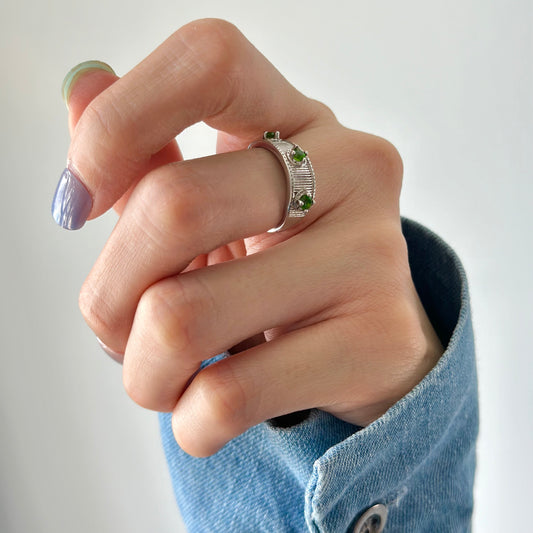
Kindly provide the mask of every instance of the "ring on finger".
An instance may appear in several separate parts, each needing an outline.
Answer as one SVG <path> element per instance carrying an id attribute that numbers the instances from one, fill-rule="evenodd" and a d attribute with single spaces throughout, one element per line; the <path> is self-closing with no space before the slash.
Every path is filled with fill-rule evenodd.
<path id="1" fill-rule="evenodd" d="M 276 156 L 283 168 L 287 184 L 286 206 L 280 223 L 275 227 L 267 231 L 272 232 L 279 232 L 290 228 L 309 212 L 310 208 L 315 204 L 316 188 L 316 177 L 310 160 L 306 151 L 302 150 L 299 146 L 289 141 L 281 139 L 279 131 L 272 132 L 266 131 L 263 135 L 263 139 L 251 143 L 247 148 L 263 148 L 268 150 Z"/>

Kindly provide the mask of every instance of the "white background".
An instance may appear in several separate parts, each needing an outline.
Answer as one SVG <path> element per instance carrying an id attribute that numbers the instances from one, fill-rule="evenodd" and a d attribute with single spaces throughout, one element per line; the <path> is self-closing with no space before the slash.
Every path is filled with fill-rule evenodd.
<path id="1" fill-rule="evenodd" d="M 385 136 L 399 147 L 406 168 L 401 211 L 440 233 L 460 254 L 470 278 L 478 356 L 482 424 L 476 492 L 475 531 L 479 533 L 528 529 L 517 524 L 530 510 L 533 443 L 530 410 L 533 404 L 531 352 L 533 255 L 532 251 L 533 11 L 531 1 L 480 0 L 307 2 L 184 1 L 3 1 L 0 5 L 1 82 L 0 87 L 1 250 L 0 347 L 0 529 L 3 533 L 182 532 L 160 444 L 156 416 L 134 405 L 122 390 L 121 368 L 102 354 L 77 309 L 77 292 L 114 223 L 112 213 L 74 233 L 58 229 L 50 216 L 50 202 L 68 150 L 67 116 L 59 91 L 64 74 L 72 65 L 89 58 L 107 61 L 122 75 L 176 29 L 196 17 L 215 16 L 231 20 L 302 91 L 329 104 L 345 125 Z M 180 137 L 186 158 L 213 153 L 213 134 L 201 126 Z"/>

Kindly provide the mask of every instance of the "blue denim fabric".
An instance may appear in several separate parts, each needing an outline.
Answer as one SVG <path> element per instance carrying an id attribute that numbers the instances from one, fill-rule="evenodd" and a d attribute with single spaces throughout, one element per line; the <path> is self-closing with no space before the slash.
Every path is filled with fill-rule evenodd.
<path id="1" fill-rule="evenodd" d="M 475 446 L 478 427 L 477 384 L 471 318 L 466 277 L 458 258 L 442 240 L 419 224 L 403 219 L 403 230 L 408 246 L 413 279 L 428 314 L 446 349 L 437 366 L 406 396 L 393 406 L 380 418 L 365 428 L 353 426 L 319 410 L 313 410 L 305 421 L 288 428 L 281 428 L 267 422 L 254 427 L 228 444 L 214 456 L 200 459 L 188 456 L 175 444 L 168 414 L 160 414 L 162 438 L 177 501 L 189 532 L 310 532 L 333 533 L 350 531 L 359 516 L 372 505 L 383 502 L 389 510 L 385 532 L 412 533 L 469 532 L 473 505 L 472 495 L 475 465 Z"/>

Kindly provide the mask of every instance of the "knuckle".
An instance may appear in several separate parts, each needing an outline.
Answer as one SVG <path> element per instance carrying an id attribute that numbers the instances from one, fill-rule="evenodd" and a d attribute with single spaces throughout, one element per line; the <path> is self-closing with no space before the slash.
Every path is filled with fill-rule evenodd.
<path id="1" fill-rule="evenodd" d="M 344 182 L 348 190 L 355 192 L 359 195 L 367 195 L 371 198 L 387 199 L 396 204 L 401 190 L 403 173 L 403 162 L 397 149 L 389 142 L 383 138 L 353 130 L 342 128 L 336 142 L 340 172 L 339 176 Z"/>
<path id="2" fill-rule="evenodd" d="M 147 401 L 147 397 L 145 392 L 145 388 L 141 386 L 136 373 L 131 371 L 124 367 L 123 374 L 123 387 L 127 394 L 134 402 L 142 407 L 148 408 Z"/>
<path id="3" fill-rule="evenodd" d="M 204 18 L 192 22 L 182 27 L 182 31 L 191 31 L 201 39 L 203 38 L 210 39 L 214 38 L 219 39 L 225 39 L 234 38 L 241 33 L 235 25 L 226 20 L 218 18 Z"/>
<path id="4" fill-rule="evenodd" d="M 338 126 L 338 122 L 334 113 L 332 109 L 327 105 L 321 101 L 312 98 L 308 98 L 308 102 L 313 106 L 314 117 L 316 122 L 319 122 L 321 127 L 328 123 L 336 129 Z"/>
<path id="5" fill-rule="evenodd" d="M 196 336 L 191 331 L 194 323 L 195 311 L 195 299 L 178 278 L 158 283 L 147 289 L 139 301 L 136 318 L 143 323 L 143 329 L 148 332 L 153 343 L 168 352 L 183 354 L 190 353 Z"/>
<path id="6" fill-rule="evenodd" d="M 364 307 L 374 308 L 373 301 L 378 308 L 382 298 L 398 298 L 412 282 L 408 259 L 407 245 L 396 220 L 375 221 L 372 228 L 359 238 L 355 239 L 349 235 L 343 235 L 341 241 L 342 247 L 335 251 L 335 257 L 341 265 L 345 257 L 350 257 L 359 262 L 360 265 L 368 265 L 356 276 L 347 276 L 345 282 L 348 289 L 344 292 L 343 301 L 348 303 L 354 301 L 359 308 L 361 302 L 368 302 Z"/>
<path id="7" fill-rule="evenodd" d="M 127 133 L 130 129 L 124 124 L 123 115 L 120 111 L 113 98 L 103 93 L 91 102 L 85 110 L 82 117 L 83 125 L 81 130 L 87 132 L 91 140 L 96 143 L 99 149 L 121 153 L 125 151 L 125 148 L 128 144 Z"/>
<path id="8" fill-rule="evenodd" d="M 114 137 L 113 133 L 114 131 L 112 115 L 106 109 L 106 101 L 101 97 L 93 100 L 84 111 L 83 116 L 84 126 L 86 122 L 94 134 L 94 138 L 100 140 L 102 144 L 106 144 L 106 141 Z"/>
<path id="9" fill-rule="evenodd" d="M 403 163 L 400 154 L 393 144 L 383 138 L 372 136 L 365 150 L 365 157 L 370 168 L 373 172 L 373 174 L 398 189 L 401 187 L 403 172 Z"/>
<path id="10" fill-rule="evenodd" d="M 148 386 L 136 377 L 124 371 L 123 376 L 123 387 L 130 399 L 145 409 L 161 412 L 171 412 L 175 407 L 177 400 L 176 396 L 171 394 L 171 392 L 165 394 Z"/>
<path id="11" fill-rule="evenodd" d="M 236 51 L 238 46 L 243 41 L 243 36 L 236 26 L 229 22 L 221 19 L 211 18 L 207 18 L 192 22 L 182 27 L 177 33 L 180 40 L 185 43 L 191 52 L 195 55 L 197 60 L 204 65 L 215 66 L 221 64 L 227 64 Z"/>
<path id="12" fill-rule="evenodd" d="M 180 245 L 187 247 L 197 247 L 198 240 L 191 241 L 190 236 L 193 232 L 200 234 L 198 230 L 204 226 L 204 211 L 206 211 L 202 206 L 206 200 L 202 185 L 189 172 L 179 171 L 175 167 L 171 169 L 159 169 L 143 180 L 140 192 L 141 200 L 141 208 L 138 213 L 138 224 L 141 229 L 158 248 L 166 248 L 169 242 L 179 241 Z"/>
<path id="13" fill-rule="evenodd" d="M 123 374 L 123 387 L 130 398 L 136 403 L 144 408 L 164 412 L 169 412 L 174 408 L 179 394 L 179 383 L 176 379 L 177 374 L 164 369 L 174 368 L 169 364 L 169 354 L 162 354 L 157 350 L 157 346 L 149 345 L 148 349 L 144 346 L 136 346 L 132 348 L 128 342 L 124 359 Z"/>
<path id="14" fill-rule="evenodd" d="M 201 104 L 208 107 L 203 110 L 206 116 L 214 115 L 221 110 L 227 100 L 227 95 L 235 90 L 240 79 L 238 66 L 241 62 L 246 40 L 240 31 L 232 24 L 223 20 L 210 18 L 195 21 L 184 26 L 177 31 L 174 37 L 183 45 L 175 49 L 181 49 L 180 57 L 176 59 L 182 67 L 195 76 L 202 77 L 206 86 L 216 87 L 216 91 L 211 93 L 210 101 Z"/>
<path id="15" fill-rule="evenodd" d="M 123 387 L 130 399 L 140 406 L 146 409 L 162 412 L 171 412 L 176 403 L 176 398 L 172 391 L 164 391 L 157 387 L 156 389 L 147 377 L 151 376 L 150 369 L 145 361 L 134 370 L 126 366 L 123 371 Z"/>
<path id="16" fill-rule="evenodd" d="M 387 321 L 392 328 L 392 332 L 390 336 L 391 348 L 396 355 L 398 359 L 409 367 L 412 361 L 418 361 L 425 354 L 427 347 L 426 337 L 424 333 L 420 316 L 416 306 L 410 297 L 405 296 L 396 298 L 387 308 Z"/>
<path id="17" fill-rule="evenodd" d="M 400 288 L 407 284 L 410 279 L 407 246 L 398 223 L 387 221 L 375 224 L 374 229 L 366 236 L 365 243 L 365 249 L 369 252 L 369 256 L 374 260 L 377 269 L 377 273 L 382 275 L 384 280 L 388 279 L 393 282 Z"/>
<path id="18" fill-rule="evenodd" d="M 84 163 L 84 176 L 91 179 L 96 189 L 102 188 L 107 190 L 110 186 L 105 179 L 110 167 L 133 171 L 140 162 L 144 162 L 149 155 L 144 153 L 138 142 L 140 138 L 128 111 L 124 103 L 120 102 L 106 91 L 98 96 L 88 105 L 79 121 L 72 139 L 71 149 L 72 153 L 76 153 L 77 163 Z"/>
<path id="19" fill-rule="evenodd" d="M 204 370 L 195 378 L 199 403 L 205 418 L 207 427 L 215 427 L 222 437 L 229 439 L 242 432 L 248 425 L 248 418 L 246 414 L 249 409 L 249 398 L 241 381 L 236 377 L 229 364 L 214 364 Z"/>
<path id="20" fill-rule="evenodd" d="M 114 317 L 113 313 L 105 299 L 95 290 L 88 279 L 83 285 L 79 295 L 78 302 L 79 308 L 83 317 L 90 328 L 98 337 L 104 338 L 108 338 L 112 333 L 116 331 L 118 324 Z"/>

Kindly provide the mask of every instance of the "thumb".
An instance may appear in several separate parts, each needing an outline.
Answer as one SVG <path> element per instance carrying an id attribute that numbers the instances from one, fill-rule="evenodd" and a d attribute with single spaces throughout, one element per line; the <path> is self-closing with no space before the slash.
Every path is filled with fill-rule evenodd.
<path id="1" fill-rule="evenodd" d="M 69 130 L 72 137 L 76 126 L 85 109 L 94 98 L 113 84 L 118 78 L 110 66 L 98 61 L 86 61 L 72 68 L 67 74 L 62 85 L 62 95 L 69 112 Z M 84 223 L 92 207 L 92 199 L 90 194 L 69 167 L 67 162 L 67 168 L 63 171 L 56 189 L 52 203 L 52 215 L 57 224 L 67 229 L 79 229 Z"/>
<path id="2" fill-rule="evenodd" d="M 119 78 L 108 64 L 94 60 L 79 63 L 69 71 L 65 77 L 61 88 L 63 99 L 69 112 L 68 125 L 71 136 L 85 110 L 93 99 L 116 82 Z M 67 229 L 78 229 L 82 227 L 92 207 L 92 199 L 86 188 L 75 176 L 67 161 L 67 167 L 63 172 L 56 189 L 52 204 L 52 214 L 57 224 Z M 158 153 L 153 155 L 148 167 L 148 171 L 162 165 L 181 160 L 182 156 L 175 141 L 172 141 Z M 116 203 L 114 207 L 117 212 L 121 213 L 135 184 L 134 183 Z"/>

